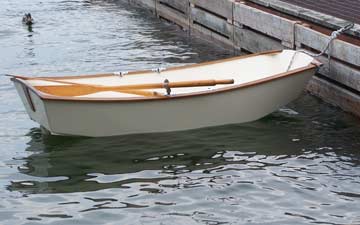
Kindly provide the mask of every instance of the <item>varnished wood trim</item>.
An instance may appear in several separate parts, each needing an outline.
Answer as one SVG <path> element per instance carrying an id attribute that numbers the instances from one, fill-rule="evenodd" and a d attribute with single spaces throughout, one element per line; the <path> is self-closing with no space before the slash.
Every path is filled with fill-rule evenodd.
<path id="1" fill-rule="evenodd" d="M 241 84 L 209 91 L 202 91 L 196 92 L 189 94 L 181 94 L 170 96 L 166 98 L 160 97 L 140 97 L 118 98 L 90 98 L 68 97 L 60 97 L 46 94 L 38 91 L 33 87 L 25 80 L 13 78 L 14 82 L 18 82 L 22 83 L 26 85 L 38 95 L 41 99 L 46 100 L 62 101 L 83 102 L 141 102 L 145 101 L 168 100 L 180 99 L 183 98 L 196 97 L 215 94 L 232 91 L 240 89 L 248 88 L 254 86 L 263 84 L 277 80 L 283 78 L 297 75 L 303 72 L 317 68 L 317 66 L 311 63 L 309 65 L 301 68 L 278 74 L 272 76 L 257 80 Z"/>
<path id="2" fill-rule="evenodd" d="M 258 53 L 245 55 L 233 57 L 225 59 L 217 60 L 196 64 L 187 65 L 168 68 L 163 72 L 169 71 L 173 71 L 191 68 L 194 68 L 203 66 L 210 65 L 227 62 L 242 59 L 258 56 L 263 55 L 270 55 L 278 53 L 282 51 L 283 50 L 271 50 L 273 51 L 269 51 Z M 73 79 L 92 78 L 104 77 L 115 76 L 114 73 L 106 73 L 102 74 L 86 75 L 66 76 L 46 77 L 31 77 L 20 75 L 13 75 L 13 77 L 17 77 L 17 78 L 25 80 L 48 79 L 59 80 L 64 79 L 69 80 Z M 130 72 L 126 75 L 124 76 L 131 75 L 136 75 L 154 72 L 151 70 L 141 70 L 139 71 L 132 71 Z"/>
<path id="3" fill-rule="evenodd" d="M 60 85 L 38 86 L 34 86 L 34 88 L 44 93 L 50 94 L 55 96 L 64 97 L 66 96 L 73 97 L 91 94 L 99 92 L 110 91 L 122 92 L 127 91 L 143 89 L 180 88 L 189 87 L 212 86 L 223 84 L 233 84 L 235 80 L 231 79 L 216 80 L 213 79 L 209 80 L 200 80 L 184 81 L 170 82 L 166 80 L 162 83 L 152 83 L 136 84 L 128 85 L 110 86 L 106 86 L 83 84 L 78 84 L 69 82 L 65 82 L 65 84 L 73 84 L 71 85 Z M 58 83 L 63 83 L 62 81 Z M 164 82 L 167 81 L 167 83 Z"/>

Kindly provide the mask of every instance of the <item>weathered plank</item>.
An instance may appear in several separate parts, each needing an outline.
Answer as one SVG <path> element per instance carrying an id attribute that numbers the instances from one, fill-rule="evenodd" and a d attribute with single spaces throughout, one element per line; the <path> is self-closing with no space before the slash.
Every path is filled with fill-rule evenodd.
<path id="1" fill-rule="evenodd" d="M 187 0 L 159 0 L 157 1 L 161 4 L 164 4 L 170 6 L 175 9 L 187 15 L 189 14 L 189 1 Z"/>
<path id="2" fill-rule="evenodd" d="M 208 41 L 210 46 L 214 44 L 215 44 L 227 50 L 234 50 L 233 41 L 220 35 L 219 35 L 204 27 L 196 24 L 192 24 L 191 27 L 191 31 L 190 29 L 191 35 L 202 37 L 201 38 L 204 40 Z"/>
<path id="3" fill-rule="evenodd" d="M 272 50 L 284 49 L 284 46 L 279 41 L 275 40 L 263 35 L 247 29 L 245 28 L 240 28 L 235 26 L 234 29 L 234 42 L 235 48 L 239 50 L 241 49 L 245 49 L 245 50 L 253 53 Z"/>
<path id="4" fill-rule="evenodd" d="M 200 24 L 222 35 L 227 37 L 227 38 L 232 40 L 233 38 L 233 25 L 229 24 L 227 21 L 220 18 L 201 9 L 197 8 L 191 8 L 191 19 L 193 23 L 195 22 Z"/>
<path id="5" fill-rule="evenodd" d="M 329 40 L 329 36 L 316 31 L 304 26 L 297 24 L 295 31 L 296 36 L 295 37 L 296 42 L 311 48 L 321 51 L 325 48 Z M 356 66 L 360 66 L 360 47 L 338 39 L 333 42 L 332 47 L 331 55 L 336 58 Z"/>
<path id="6" fill-rule="evenodd" d="M 360 91 L 360 71 L 341 62 L 336 60 L 330 60 L 330 65 L 327 57 L 320 57 L 317 59 L 323 63 L 323 65 L 319 71 L 320 74 L 325 76 L 331 79 L 355 90 Z"/>
<path id="7" fill-rule="evenodd" d="M 317 77 L 313 77 L 309 83 L 307 89 L 310 93 L 319 97 L 323 99 L 324 101 L 339 107 L 345 111 L 350 112 L 360 117 L 360 96 L 342 88 L 327 81 Z"/>
<path id="8" fill-rule="evenodd" d="M 189 17 L 181 12 L 170 7 L 164 4 L 159 4 L 161 3 L 157 2 L 156 7 L 157 7 L 156 10 L 158 16 L 175 23 L 176 24 L 180 26 L 185 30 L 188 30 L 189 28 Z"/>
<path id="9" fill-rule="evenodd" d="M 233 2 L 230 0 L 190 0 L 190 3 L 195 7 L 199 7 L 205 9 L 210 12 L 212 12 L 215 14 L 228 19 L 230 23 L 231 21 L 232 23 L 233 15 Z"/>
<path id="10" fill-rule="evenodd" d="M 350 22 L 347 20 L 341 19 L 328 14 L 321 13 L 317 11 L 295 5 L 300 2 L 299 1 L 292 3 L 288 3 L 284 1 L 280 0 L 248 0 L 250 1 L 263 6 L 274 9 L 281 12 L 300 18 L 301 18 L 314 23 L 335 30 L 337 30 Z M 355 24 L 355 26 L 350 30 L 345 32 L 356 37 L 360 37 L 360 24 Z M 339 12 L 345 12 L 342 14 L 346 14 L 345 11 L 338 8 L 332 7 L 328 7 L 338 11 Z M 347 5 L 341 1 L 337 0 L 341 8 Z M 321 1 L 324 5 L 327 1 Z M 356 2 L 358 1 L 353 1 Z"/>
<path id="11" fill-rule="evenodd" d="M 259 10 L 241 3 L 235 3 L 234 8 L 234 24 L 240 27 L 244 25 L 269 36 L 281 40 L 283 45 L 290 48 L 294 48 L 294 34 L 295 26 L 296 22 Z"/>

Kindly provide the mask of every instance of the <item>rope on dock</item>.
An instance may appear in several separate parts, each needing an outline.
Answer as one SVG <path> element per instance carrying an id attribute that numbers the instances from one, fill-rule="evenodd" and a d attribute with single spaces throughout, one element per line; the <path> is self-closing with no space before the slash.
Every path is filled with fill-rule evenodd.
<path id="1" fill-rule="evenodd" d="M 331 49 L 333 41 L 338 38 L 338 36 L 354 27 L 354 23 L 349 23 L 349 24 L 343 27 L 338 30 L 332 32 L 329 40 L 325 48 L 320 53 L 316 54 L 303 50 L 297 50 L 294 54 L 287 69 L 287 71 L 289 71 L 294 61 L 296 54 L 300 52 L 303 53 L 304 53 L 314 58 L 320 57 L 321 56 L 327 53 L 328 58 L 329 68 L 330 70 L 330 64 L 332 48 Z"/>

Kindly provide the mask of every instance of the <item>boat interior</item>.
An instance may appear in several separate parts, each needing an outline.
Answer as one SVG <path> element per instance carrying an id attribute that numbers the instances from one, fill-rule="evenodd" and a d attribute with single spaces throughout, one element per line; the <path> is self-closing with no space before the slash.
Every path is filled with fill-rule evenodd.
<path id="1" fill-rule="evenodd" d="M 70 96 L 80 98 L 92 99 L 105 98 L 142 98 L 150 96 L 164 96 L 185 94 L 208 91 L 215 91 L 222 88 L 228 87 L 254 82 L 284 73 L 290 73 L 295 70 L 309 66 L 314 59 L 306 54 L 290 50 L 270 52 L 270 53 L 236 57 L 207 63 L 188 65 L 181 67 L 172 68 L 154 71 L 144 71 L 125 73 L 114 73 L 110 74 L 81 76 L 27 78 L 26 83 L 39 91 L 48 95 L 63 96 Z M 179 86 L 170 90 L 166 87 L 166 83 L 188 82 L 187 86 Z M 65 89 L 60 92 L 55 91 L 57 87 L 63 87 L 70 91 L 66 93 Z M 70 92 L 76 88 L 90 91 Z M 205 84 L 197 85 L 200 82 L 205 82 Z M 147 84 L 154 84 L 155 86 L 150 86 Z M 155 85 L 160 83 L 160 87 Z M 210 82 L 207 86 L 206 81 Z"/>

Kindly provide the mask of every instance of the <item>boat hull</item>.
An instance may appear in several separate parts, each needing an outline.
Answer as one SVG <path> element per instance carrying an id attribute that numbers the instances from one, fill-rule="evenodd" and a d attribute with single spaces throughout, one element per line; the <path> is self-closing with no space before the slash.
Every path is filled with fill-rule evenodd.
<path id="1" fill-rule="evenodd" d="M 111 136 L 140 133 L 166 132 L 192 129 L 253 121 L 263 117 L 275 111 L 280 107 L 287 104 L 297 98 L 302 92 L 306 84 L 315 72 L 315 67 L 297 73 L 291 76 L 287 76 L 258 84 L 216 93 L 180 98 L 151 100 L 153 101 L 73 101 L 44 99 L 31 90 L 24 88 L 24 84 L 15 81 L 15 85 L 30 117 L 53 134 L 97 137 L 106 136 Z M 30 98 L 32 103 L 28 103 Z"/>

